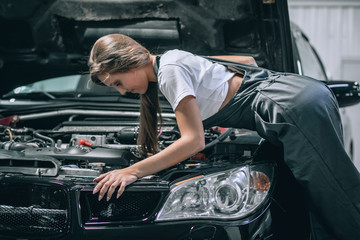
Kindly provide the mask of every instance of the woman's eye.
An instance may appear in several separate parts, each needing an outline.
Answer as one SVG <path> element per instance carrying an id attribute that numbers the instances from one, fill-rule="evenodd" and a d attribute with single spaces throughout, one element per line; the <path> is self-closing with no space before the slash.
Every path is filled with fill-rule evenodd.
<path id="1" fill-rule="evenodd" d="M 121 86 L 121 82 L 116 82 L 115 85 L 117 87 Z"/>

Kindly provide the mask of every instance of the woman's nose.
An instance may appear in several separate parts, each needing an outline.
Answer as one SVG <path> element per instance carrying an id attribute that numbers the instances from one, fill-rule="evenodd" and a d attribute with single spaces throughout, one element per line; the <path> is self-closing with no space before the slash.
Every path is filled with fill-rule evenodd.
<path id="1" fill-rule="evenodd" d="M 122 88 L 118 87 L 115 89 L 122 95 L 126 94 L 126 90 Z"/>

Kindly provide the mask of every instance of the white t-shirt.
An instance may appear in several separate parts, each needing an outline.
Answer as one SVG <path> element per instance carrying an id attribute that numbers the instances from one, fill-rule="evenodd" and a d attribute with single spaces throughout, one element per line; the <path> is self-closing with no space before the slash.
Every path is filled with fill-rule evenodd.
<path id="1" fill-rule="evenodd" d="M 167 99 L 174 110 L 175 110 L 181 100 L 185 97 L 190 95 L 195 96 L 199 107 L 202 120 L 204 120 L 213 115 L 218 111 L 226 96 L 228 91 L 228 80 L 232 78 L 235 73 L 228 70 L 227 68 L 220 64 L 214 63 L 206 59 L 188 52 L 180 50 L 171 50 L 164 53 L 161 57 L 158 72 L 158 81 L 159 89 Z"/>

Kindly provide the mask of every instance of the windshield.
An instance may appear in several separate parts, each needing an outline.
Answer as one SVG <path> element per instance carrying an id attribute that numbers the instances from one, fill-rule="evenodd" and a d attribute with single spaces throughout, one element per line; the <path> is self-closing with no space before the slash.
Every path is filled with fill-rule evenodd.
<path id="1" fill-rule="evenodd" d="M 109 87 L 97 85 L 93 83 L 90 79 L 89 74 L 77 74 L 71 75 L 50 78 L 42 80 L 26 85 L 18 87 L 3 96 L 4 98 L 25 96 L 46 95 L 52 98 L 66 96 L 74 96 L 78 97 L 85 96 L 98 96 L 121 95 L 114 89 Z"/>
<path id="2" fill-rule="evenodd" d="M 47 79 L 23 86 L 17 88 L 12 91 L 16 94 L 19 94 L 33 92 L 37 92 L 41 91 L 48 92 L 72 92 L 76 91 L 78 85 L 81 77 L 81 75 L 71 75 L 69 76 L 65 76 Z"/>

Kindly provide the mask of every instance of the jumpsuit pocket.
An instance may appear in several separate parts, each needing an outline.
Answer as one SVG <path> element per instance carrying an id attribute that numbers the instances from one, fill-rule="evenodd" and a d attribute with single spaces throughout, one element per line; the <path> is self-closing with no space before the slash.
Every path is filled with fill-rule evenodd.
<path id="1" fill-rule="evenodd" d="M 279 115 L 277 115 L 277 118 L 274 118 L 268 117 L 271 118 L 269 121 L 264 120 L 258 112 L 254 111 L 255 126 L 256 130 L 260 136 L 267 140 L 271 143 L 277 146 L 282 146 L 283 144 L 282 143 L 287 134 L 293 134 L 297 132 L 298 132 L 298 130 L 296 126 L 290 123 L 286 122 L 285 123 L 282 117 L 282 121 L 278 121 Z"/>

